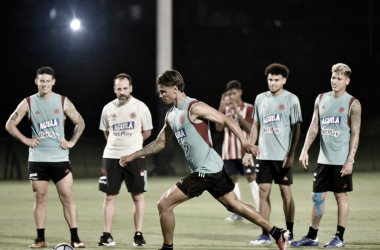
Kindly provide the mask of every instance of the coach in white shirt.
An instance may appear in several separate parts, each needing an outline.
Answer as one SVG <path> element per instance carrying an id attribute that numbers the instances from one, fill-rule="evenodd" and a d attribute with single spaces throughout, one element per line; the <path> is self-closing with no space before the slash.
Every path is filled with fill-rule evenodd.
<path id="1" fill-rule="evenodd" d="M 147 174 L 145 168 L 145 159 L 141 158 L 135 160 L 131 162 L 124 168 L 119 165 L 120 156 L 129 155 L 141 149 L 143 145 L 143 141 L 149 137 L 153 128 L 151 114 L 147 106 L 142 102 L 131 95 L 132 89 L 132 78 L 128 75 L 123 73 L 116 76 L 114 80 L 114 91 L 117 98 L 106 105 L 103 109 L 101 117 L 100 128 L 104 133 L 107 143 L 103 155 L 101 171 L 101 175 L 99 181 L 99 190 L 105 193 L 104 210 L 104 231 L 100 238 L 99 246 L 104 245 L 110 246 L 115 245 L 112 235 L 112 226 L 115 213 L 115 202 L 123 181 L 124 180 L 128 190 L 131 194 L 135 207 L 134 217 L 135 227 L 134 246 L 143 246 L 146 244 L 142 234 L 142 229 L 145 210 L 144 192 L 147 192 Z"/>

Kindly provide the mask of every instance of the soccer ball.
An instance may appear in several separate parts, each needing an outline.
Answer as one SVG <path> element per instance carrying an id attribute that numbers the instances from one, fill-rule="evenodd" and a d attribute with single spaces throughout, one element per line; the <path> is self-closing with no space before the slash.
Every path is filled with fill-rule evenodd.
<path id="1" fill-rule="evenodd" d="M 54 250 L 75 250 L 74 247 L 73 247 L 70 245 L 66 243 L 59 243 L 61 244 L 57 244 L 53 249 Z"/>

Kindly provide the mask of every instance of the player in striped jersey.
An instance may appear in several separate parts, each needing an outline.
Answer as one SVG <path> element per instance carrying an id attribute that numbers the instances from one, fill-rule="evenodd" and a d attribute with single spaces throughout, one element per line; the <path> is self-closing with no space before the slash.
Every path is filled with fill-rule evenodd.
<path id="1" fill-rule="evenodd" d="M 256 176 L 255 171 L 253 166 L 244 166 L 242 163 L 242 159 L 245 155 L 245 151 L 237 137 L 233 133 L 233 132 L 223 125 L 216 123 L 216 130 L 221 133 L 224 129 L 224 139 L 222 149 L 222 159 L 223 159 L 226 172 L 234 182 L 235 186 L 234 191 L 238 198 L 241 199 L 241 195 L 238 180 L 239 173 L 246 176 L 249 185 L 258 210 L 259 205 L 259 197 L 258 186 L 255 180 Z M 226 93 L 223 94 L 220 102 L 219 111 L 232 119 L 237 123 L 238 123 L 246 139 L 249 139 L 253 121 L 253 105 L 245 102 L 241 99 L 242 93 L 241 83 L 233 79 L 232 81 L 228 82 L 226 88 Z M 242 220 L 242 217 L 237 214 L 234 214 L 224 220 L 230 221 Z"/>
<path id="2" fill-rule="evenodd" d="M 327 248 L 344 247 L 344 241 L 343 237 L 347 222 L 349 207 L 348 201 L 346 193 L 353 190 L 352 175 L 354 159 L 358 147 L 361 122 L 361 106 L 359 101 L 346 92 L 346 87 L 350 82 L 351 70 L 345 63 L 333 64 L 331 80 L 332 91 L 320 95 L 316 98 L 313 116 L 299 161 L 302 166 L 306 169 L 309 163 L 308 150 L 321 129 L 320 140 L 320 148 L 317 166 L 314 173 L 313 190 L 312 197 L 313 203 L 311 221 L 308 234 L 298 241 L 292 243 L 293 246 L 318 246 L 319 243 L 317 235 L 320 222 L 324 213 L 325 205 L 325 196 L 328 191 L 333 192 L 338 205 L 338 223 L 336 233 L 332 240 L 323 246 Z"/>

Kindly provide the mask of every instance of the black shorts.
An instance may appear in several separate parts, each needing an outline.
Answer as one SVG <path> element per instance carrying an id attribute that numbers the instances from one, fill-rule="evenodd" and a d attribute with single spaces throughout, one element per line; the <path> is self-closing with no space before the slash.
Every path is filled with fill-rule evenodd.
<path id="1" fill-rule="evenodd" d="M 220 172 L 210 174 L 199 172 L 193 172 L 188 176 L 177 183 L 176 185 L 183 193 L 191 198 L 199 196 L 206 190 L 216 199 L 234 190 L 235 185 L 232 180 L 227 174 L 223 168 Z"/>
<path id="2" fill-rule="evenodd" d="M 283 162 L 284 161 L 262 160 L 256 160 L 256 175 L 257 173 L 256 182 L 259 184 L 264 183 L 268 183 L 272 184 L 273 180 L 275 184 L 288 185 L 294 184 L 293 183 L 293 177 L 292 168 L 282 168 Z"/>
<path id="3" fill-rule="evenodd" d="M 341 177 L 341 172 L 343 165 L 336 165 L 318 164 L 314 172 L 313 187 L 313 192 L 318 193 L 330 191 L 336 193 L 341 193 L 353 191 L 353 186 L 352 175 L 353 174 Z"/>
<path id="4" fill-rule="evenodd" d="M 28 162 L 29 181 L 30 180 L 41 180 L 48 181 L 51 179 L 55 184 L 72 172 L 71 163 L 68 161 L 65 162 Z"/>
<path id="5" fill-rule="evenodd" d="M 224 160 L 224 165 L 226 173 L 230 176 L 233 175 L 239 175 L 237 174 L 246 175 L 251 175 L 255 173 L 255 167 L 250 166 L 246 166 L 242 163 L 242 159 L 237 159 L 233 160 Z"/>
<path id="6" fill-rule="evenodd" d="M 141 193 L 147 191 L 147 174 L 145 168 L 145 158 L 140 158 L 136 159 L 129 163 L 124 167 L 119 166 L 119 159 L 115 159 L 103 158 L 102 161 L 101 174 L 99 180 L 99 190 L 105 193 L 110 194 L 118 194 L 120 190 L 122 183 L 124 179 L 128 192 L 134 192 Z"/>

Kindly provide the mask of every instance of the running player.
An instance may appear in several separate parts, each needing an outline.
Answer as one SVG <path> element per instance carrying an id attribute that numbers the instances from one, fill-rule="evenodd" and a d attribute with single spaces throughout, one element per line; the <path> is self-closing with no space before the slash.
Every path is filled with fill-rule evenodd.
<path id="1" fill-rule="evenodd" d="M 83 119 L 69 99 L 56 93 L 52 92 L 52 88 L 55 84 L 54 70 L 49 67 L 41 67 L 37 72 L 35 83 L 38 88 L 38 93 L 24 99 L 18 106 L 7 122 L 6 127 L 7 131 L 14 137 L 29 147 L 29 154 L 28 163 L 29 177 L 35 198 L 34 211 L 34 217 L 37 229 L 37 238 L 30 248 L 39 248 L 46 247 L 45 238 L 45 223 L 47 215 L 46 205 L 48 190 L 48 183 L 50 179 L 55 183 L 59 197 L 62 203 L 65 218 L 70 228 L 71 236 L 71 245 L 77 248 L 84 248 L 85 246 L 79 239 L 77 231 L 77 211 L 72 196 L 72 191 L 73 179 L 71 166 L 69 160 L 69 149 L 75 146 L 85 127 Z M 31 124 L 32 134 L 32 138 L 25 137 L 19 130 L 17 126 L 26 114 Z M 76 125 L 71 140 L 66 141 L 64 132 L 64 128 L 66 116 Z"/>
<path id="2" fill-rule="evenodd" d="M 338 223 L 336 233 L 332 240 L 324 245 L 325 248 L 344 247 L 344 237 L 349 208 L 347 193 L 353 190 L 352 175 L 354 159 L 358 148 L 361 122 L 361 106 L 359 101 L 346 92 L 346 87 L 350 82 L 351 70 L 345 63 L 333 64 L 331 81 L 332 91 L 321 94 L 316 98 L 313 116 L 301 154 L 299 161 L 302 166 L 306 169 L 309 164 L 308 150 L 316 137 L 320 128 L 320 149 L 318 159 L 318 164 L 314 173 L 313 189 L 312 198 L 313 202 L 311 222 L 308 234 L 298 241 L 292 242 L 292 246 L 318 246 L 319 242 L 317 235 L 320 222 L 324 213 L 326 192 L 333 192 L 338 205 Z"/>
<path id="3" fill-rule="evenodd" d="M 277 228 L 272 225 L 266 220 L 251 206 L 239 201 L 233 191 L 234 183 L 224 170 L 222 159 L 213 148 L 208 123 L 210 121 L 227 126 L 239 139 L 246 152 L 256 155 L 260 153 L 258 147 L 248 143 L 237 123 L 231 119 L 206 104 L 189 97 L 184 92 L 185 83 L 180 73 L 174 70 L 167 70 L 156 79 L 160 92 L 160 98 L 167 104 L 172 104 L 165 118 L 165 124 L 155 141 L 131 155 L 121 157 L 119 165 L 123 166 L 137 158 L 157 153 L 163 149 L 166 143 L 174 134 L 183 150 L 192 173 L 172 187 L 162 196 L 158 203 L 158 207 L 163 239 L 163 245 L 161 249 L 173 249 L 173 238 L 175 223 L 173 211 L 174 207 L 194 197 L 200 196 L 206 190 L 216 199 L 230 211 L 238 214 L 250 221 L 268 230 L 275 240 L 280 249 L 286 249 L 287 240 L 289 235 L 289 231 Z"/>
<path id="4" fill-rule="evenodd" d="M 258 186 L 255 180 L 256 176 L 255 171 L 253 166 L 244 166 L 242 163 L 242 159 L 245 154 L 245 151 L 237 137 L 226 127 L 220 124 L 216 123 L 216 130 L 221 133 L 224 129 L 224 139 L 222 149 L 222 158 L 224 162 L 225 171 L 234 182 L 235 186 L 234 191 L 240 201 L 241 195 L 238 180 L 238 175 L 241 174 L 246 176 L 249 185 L 257 208 L 259 207 L 259 197 Z M 241 97 L 243 92 L 242 93 L 241 83 L 233 79 L 232 81 L 228 82 L 226 88 L 226 93 L 223 94 L 220 102 L 219 111 L 232 119 L 237 123 L 238 123 L 246 139 L 249 139 L 253 121 L 253 105 L 242 101 Z M 241 216 L 237 214 L 234 214 L 224 220 L 231 221 L 242 220 Z"/>
<path id="5" fill-rule="evenodd" d="M 135 227 L 134 246 L 144 246 L 146 243 L 143 237 L 142 230 L 145 211 L 145 206 L 144 193 L 146 189 L 147 174 L 145 170 L 145 158 L 138 158 L 128 164 L 128 167 L 122 168 L 119 164 L 120 157 L 127 154 L 131 154 L 142 148 L 143 141 L 151 135 L 152 123 L 151 113 L 146 105 L 131 95 L 133 87 L 131 77 L 123 73 L 116 76 L 114 80 L 114 91 L 117 98 L 106 105 L 103 110 L 101 117 L 100 128 L 104 133 L 107 143 L 104 151 L 102 163 L 101 174 L 99 181 L 99 190 L 105 193 L 104 208 L 104 231 L 97 246 L 113 246 L 115 243 L 111 234 L 113 221 L 116 209 L 115 205 L 117 196 L 124 180 L 128 190 L 131 194 L 134 204 L 134 219 Z"/>
<path id="6" fill-rule="evenodd" d="M 261 154 L 256 158 L 257 176 L 257 182 L 260 188 L 260 214 L 267 220 L 269 220 L 271 211 L 270 196 L 272 182 L 279 185 L 283 202 L 283 206 L 287 228 L 291 233 L 289 241 L 293 240 L 293 231 L 295 206 L 292 196 L 291 185 L 293 181 L 292 167 L 294 160 L 294 156 L 300 133 L 300 123 L 302 119 L 300 104 L 297 96 L 287 91 L 283 87 L 286 82 L 289 75 L 289 69 L 284 65 L 275 63 L 268 66 L 265 71 L 267 79 L 269 90 L 257 96 L 255 101 L 254 124 L 252 127 L 250 143 L 255 144 L 258 139 Z M 263 227 L 263 231 L 257 240 L 250 242 L 255 245 L 272 243 L 268 232 Z M 243 160 L 244 164 L 249 165 L 253 156 L 247 154 Z"/>

